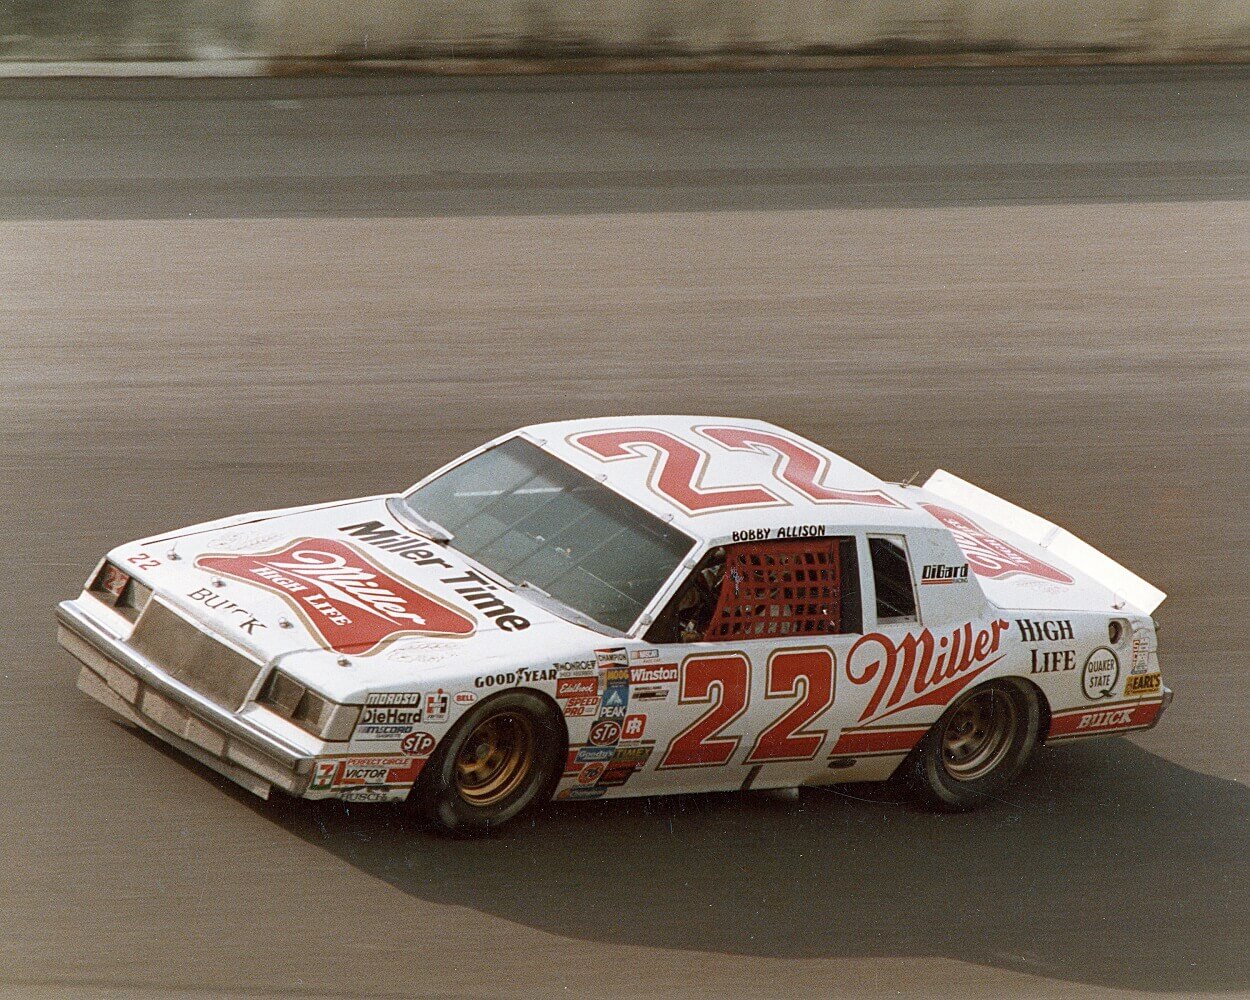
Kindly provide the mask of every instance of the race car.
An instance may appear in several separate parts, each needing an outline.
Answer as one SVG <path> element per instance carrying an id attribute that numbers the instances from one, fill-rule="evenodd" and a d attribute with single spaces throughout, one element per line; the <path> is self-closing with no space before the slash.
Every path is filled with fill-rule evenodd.
<path id="1" fill-rule="evenodd" d="M 441 468 L 405 492 L 227 518 L 121 545 L 97 565 L 78 598 L 59 604 L 59 642 L 82 663 L 78 687 L 116 713 L 256 794 L 407 803 L 444 831 L 467 834 L 491 830 L 544 800 L 582 800 L 715 790 L 784 789 L 894 778 L 934 808 L 964 809 L 986 802 L 1016 778 L 1034 745 L 1154 727 L 1172 697 L 1161 681 L 1153 613 L 1165 594 L 1063 529 L 942 470 L 919 486 L 886 482 L 823 447 L 773 424 L 747 419 L 655 415 L 533 425 L 498 438 Z"/>

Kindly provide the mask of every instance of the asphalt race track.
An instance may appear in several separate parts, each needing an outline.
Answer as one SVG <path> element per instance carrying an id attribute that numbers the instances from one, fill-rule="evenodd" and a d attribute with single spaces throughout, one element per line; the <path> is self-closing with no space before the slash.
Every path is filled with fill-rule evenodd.
<path id="1" fill-rule="evenodd" d="M 0 762 L 0 997 L 325 996 L 797 997 L 855 993 L 996 996 L 1250 991 L 1250 503 L 1250 68 L 737 77 L 0 84 L 0 552 Z M 490 842 L 446 842 L 421 831 L 398 808 L 261 802 L 122 726 L 74 689 L 74 664 L 53 643 L 53 610 L 111 544 L 219 515 L 398 489 L 462 450 L 518 424 L 577 415 L 659 411 L 761 416 L 792 426 L 890 478 L 943 466 L 1059 521 L 1163 588 L 1163 669 L 1177 701 L 1155 732 L 1041 752 L 1009 799 L 972 816 L 932 816 L 859 788 L 789 800 L 746 794 L 554 807 Z"/>

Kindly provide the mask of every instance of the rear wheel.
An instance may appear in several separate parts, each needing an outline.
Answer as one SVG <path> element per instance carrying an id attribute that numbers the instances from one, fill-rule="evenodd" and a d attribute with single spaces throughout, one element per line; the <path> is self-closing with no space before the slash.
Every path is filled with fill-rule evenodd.
<path id="1" fill-rule="evenodd" d="M 934 807 L 949 810 L 963 810 L 979 806 L 1003 789 L 1020 771 L 1037 739 L 1040 717 L 1038 700 L 1029 686 L 1012 678 L 987 683 L 961 696 L 945 712 L 904 763 L 901 776 L 920 800 Z"/>
<path id="2" fill-rule="evenodd" d="M 566 739 L 559 716 L 545 700 L 532 692 L 514 691 L 497 695 L 474 707 L 451 731 L 424 769 L 412 797 L 425 817 L 445 832 L 467 835 L 486 833 L 550 796 L 559 776 Z"/>

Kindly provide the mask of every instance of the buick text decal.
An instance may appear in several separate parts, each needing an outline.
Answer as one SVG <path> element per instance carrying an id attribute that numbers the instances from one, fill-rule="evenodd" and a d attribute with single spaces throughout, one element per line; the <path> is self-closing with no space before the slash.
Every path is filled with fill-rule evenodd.
<path id="1" fill-rule="evenodd" d="M 476 627 L 473 620 L 429 594 L 396 579 L 354 547 L 333 539 L 304 537 L 277 551 L 253 554 L 208 554 L 196 558 L 195 567 L 236 579 L 273 592 L 294 608 L 326 648 L 366 656 L 398 638 L 411 635 L 454 637 L 470 636 Z"/>
<path id="2" fill-rule="evenodd" d="M 951 531 L 973 570 L 979 576 L 998 579 L 1018 575 L 1027 575 L 1064 584 L 1073 584 L 1074 580 L 1065 573 L 1035 558 L 984 530 L 974 522 L 960 513 L 932 504 L 920 505 Z"/>

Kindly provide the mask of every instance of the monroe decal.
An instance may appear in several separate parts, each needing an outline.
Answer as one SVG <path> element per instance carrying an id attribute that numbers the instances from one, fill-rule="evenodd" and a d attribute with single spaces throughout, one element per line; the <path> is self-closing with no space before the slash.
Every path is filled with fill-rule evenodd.
<path id="1" fill-rule="evenodd" d="M 1027 575 L 1064 584 L 1074 584 L 1073 577 L 1035 558 L 984 530 L 972 520 L 957 512 L 934 504 L 920 505 L 952 532 L 955 540 L 978 576 L 997 579 L 1018 575 Z"/>
<path id="2" fill-rule="evenodd" d="M 847 657 L 847 678 L 856 685 L 875 684 L 872 695 L 859 720 L 877 719 L 914 707 L 946 704 L 962 689 L 1006 654 L 997 655 L 1003 633 L 1011 624 L 1005 620 L 994 620 L 986 629 L 976 629 L 970 622 L 938 638 L 927 628 L 917 633 L 909 633 L 897 642 L 884 634 L 872 633 L 862 636 L 851 648 Z"/>
<path id="3" fill-rule="evenodd" d="M 393 577 L 352 546 L 334 539 L 308 538 L 296 540 L 279 551 L 253 554 L 207 554 L 195 559 L 196 567 L 251 584 L 278 595 L 299 614 L 311 631 L 327 649 L 366 656 L 398 638 L 409 635 L 461 637 L 474 633 L 475 621 L 436 598 Z"/>

